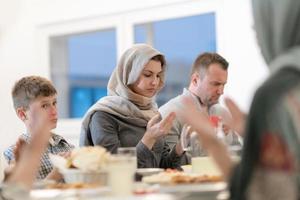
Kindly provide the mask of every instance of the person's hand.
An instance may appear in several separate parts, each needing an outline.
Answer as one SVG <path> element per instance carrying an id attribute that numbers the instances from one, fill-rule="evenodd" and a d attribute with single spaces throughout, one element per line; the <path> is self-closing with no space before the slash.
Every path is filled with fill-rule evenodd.
<path id="1" fill-rule="evenodd" d="M 146 131 L 142 139 L 142 142 L 150 149 L 152 149 L 153 146 L 158 139 L 168 134 L 172 126 L 173 120 L 175 119 L 176 115 L 174 112 L 171 112 L 166 118 L 162 120 L 160 120 L 160 115 L 156 115 L 152 118 L 150 120 L 147 125 Z"/>
<path id="2" fill-rule="evenodd" d="M 34 146 L 36 147 L 34 148 L 41 148 L 37 146 L 44 146 L 49 143 L 49 140 L 51 136 L 51 132 L 52 126 L 48 116 L 47 117 L 47 113 L 40 113 L 33 116 L 34 120 L 33 120 L 34 122 L 35 123 L 30 125 L 31 141 L 31 145 Z"/>
<path id="3" fill-rule="evenodd" d="M 226 124 L 223 122 L 227 120 L 223 120 L 223 117 L 221 116 L 216 115 L 212 115 L 209 117 L 211 124 L 214 126 L 212 127 L 218 128 L 218 124 L 220 123 L 222 124 L 222 128 L 223 132 L 225 135 L 226 136 L 228 135 L 231 129 L 230 128 L 227 124 Z M 214 132 L 217 133 L 217 132 L 218 131 Z"/>
<path id="4" fill-rule="evenodd" d="M 240 110 L 240 109 L 235 102 L 231 99 L 227 97 L 227 98 L 223 99 L 225 100 L 225 103 L 230 112 L 232 116 L 230 120 L 226 121 L 226 125 L 227 123 L 231 129 L 235 130 L 239 135 L 243 136 L 245 128 L 246 114 Z"/>
<path id="5" fill-rule="evenodd" d="M 213 126 L 209 118 L 204 112 L 200 111 L 196 104 L 195 104 L 194 100 L 189 97 L 185 97 L 182 101 L 182 105 L 183 105 L 182 109 L 178 111 L 180 116 L 182 119 L 184 121 L 191 126 L 193 131 L 196 131 L 200 140 L 203 141 L 203 145 L 208 145 L 213 141 L 217 140 L 214 127 Z"/>
<path id="6" fill-rule="evenodd" d="M 14 157 L 16 162 L 18 162 L 20 158 L 21 153 L 24 149 L 26 144 L 25 140 L 23 138 L 19 137 L 15 145 L 15 148 L 13 150 Z"/>
<path id="7" fill-rule="evenodd" d="M 9 178 L 8 176 L 7 182 L 11 182 L 21 184 L 30 189 L 35 179 L 36 174 L 40 165 L 40 159 L 48 144 L 51 136 L 51 125 L 48 118 L 47 113 L 38 113 L 40 114 L 34 113 L 36 114 L 35 119 L 35 123 L 30 125 L 30 132 L 32 136 L 30 143 L 26 145 L 20 153 L 19 157 L 14 170 Z"/>
<path id="8" fill-rule="evenodd" d="M 11 160 L 8 165 L 4 170 L 4 181 L 8 180 L 9 177 L 14 173 L 16 166 L 16 162 L 15 160 Z"/>
<path id="9" fill-rule="evenodd" d="M 213 158 L 219 167 L 222 172 L 225 179 L 226 179 L 230 176 L 233 166 L 233 162 L 232 162 L 228 151 L 226 146 L 217 138 L 215 132 L 214 134 L 214 129 L 208 117 L 201 111 L 200 112 L 192 98 L 184 97 L 182 102 L 183 106 L 183 110 L 179 111 L 181 116 L 186 123 L 192 126 L 192 127 L 197 133 L 202 145 Z"/>
<path id="10" fill-rule="evenodd" d="M 231 129 L 230 128 L 227 124 L 223 124 L 222 127 L 223 131 L 226 137 L 228 135 Z"/>
<path id="11" fill-rule="evenodd" d="M 63 176 L 56 167 L 54 167 L 51 172 L 47 175 L 46 179 L 49 180 L 53 180 L 57 182 L 58 182 L 63 180 Z"/>

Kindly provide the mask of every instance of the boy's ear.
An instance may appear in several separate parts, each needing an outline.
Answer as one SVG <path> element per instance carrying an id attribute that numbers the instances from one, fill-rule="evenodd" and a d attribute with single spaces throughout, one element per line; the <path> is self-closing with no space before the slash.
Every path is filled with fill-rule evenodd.
<path id="1" fill-rule="evenodd" d="M 23 107 L 19 107 L 21 108 L 17 108 L 16 111 L 17 116 L 23 121 L 27 120 L 26 111 Z"/>

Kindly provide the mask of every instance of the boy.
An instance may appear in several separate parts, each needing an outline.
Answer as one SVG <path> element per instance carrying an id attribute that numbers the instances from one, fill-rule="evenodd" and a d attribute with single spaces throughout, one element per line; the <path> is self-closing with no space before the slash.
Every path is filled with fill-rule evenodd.
<path id="1" fill-rule="evenodd" d="M 16 149 L 20 149 L 20 141 L 24 140 L 28 144 L 31 140 L 31 135 L 36 124 L 40 117 L 46 115 L 46 119 L 44 122 L 44 127 L 50 127 L 51 130 L 56 128 L 57 122 L 57 92 L 56 90 L 50 81 L 42 77 L 36 76 L 30 76 L 22 78 L 16 82 L 12 90 L 12 96 L 14 107 L 16 111 L 17 116 L 23 121 L 26 127 L 26 133 L 22 134 L 18 142 L 14 145 L 5 150 L 4 155 L 9 163 L 15 160 L 16 153 Z M 57 180 L 61 178 L 55 169 L 53 171 L 53 167 L 49 157 L 49 153 L 56 154 L 61 154 L 66 152 L 70 152 L 74 147 L 74 146 L 70 144 L 62 137 L 51 132 L 51 135 L 48 146 L 46 150 L 43 154 L 41 158 L 41 165 L 37 175 L 37 179 L 45 179 L 43 178 L 55 179 Z"/>

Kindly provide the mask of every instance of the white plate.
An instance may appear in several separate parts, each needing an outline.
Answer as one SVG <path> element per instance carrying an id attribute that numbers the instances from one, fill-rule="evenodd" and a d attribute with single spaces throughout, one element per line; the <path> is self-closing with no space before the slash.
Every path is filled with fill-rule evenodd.
<path id="1" fill-rule="evenodd" d="M 193 193 L 212 194 L 216 194 L 220 192 L 225 190 L 227 188 L 227 184 L 224 182 L 219 182 L 217 183 L 208 183 L 190 184 L 186 184 L 168 185 L 160 185 L 159 190 L 160 192 L 171 193 Z"/>
<path id="2" fill-rule="evenodd" d="M 37 189 L 31 190 L 30 195 L 31 198 L 36 199 L 51 199 L 55 198 L 74 197 L 91 197 L 102 196 L 107 195 L 110 191 L 111 190 L 107 187 L 100 187 L 99 188 L 95 188 L 75 189 Z"/>
<path id="3" fill-rule="evenodd" d="M 160 172 L 164 171 L 164 169 L 160 168 L 138 168 L 140 169 L 136 169 L 136 173 L 143 176 L 147 176 L 159 173 Z"/>

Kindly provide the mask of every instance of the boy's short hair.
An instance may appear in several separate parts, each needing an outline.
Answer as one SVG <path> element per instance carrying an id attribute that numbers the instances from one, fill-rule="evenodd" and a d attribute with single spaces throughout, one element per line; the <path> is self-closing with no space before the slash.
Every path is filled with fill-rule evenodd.
<path id="1" fill-rule="evenodd" d="M 17 81 L 13 87 L 12 91 L 12 95 L 13 103 L 15 109 L 22 107 L 24 108 L 28 108 L 30 103 L 39 97 L 46 97 L 55 95 L 57 92 L 55 88 L 51 82 L 45 78 L 38 76 L 26 76 L 28 77 L 24 77 Z"/>
<path id="2" fill-rule="evenodd" d="M 211 64 L 220 64 L 223 70 L 227 70 L 228 68 L 229 63 L 227 62 L 225 58 L 224 58 L 220 55 L 216 53 L 206 52 L 204 52 L 197 57 L 193 64 L 192 70 L 191 71 L 191 75 L 196 72 L 198 72 L 199 73 L 201 78 L 203 78 L 208 68 Z"/>

